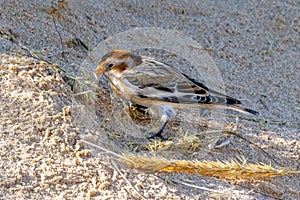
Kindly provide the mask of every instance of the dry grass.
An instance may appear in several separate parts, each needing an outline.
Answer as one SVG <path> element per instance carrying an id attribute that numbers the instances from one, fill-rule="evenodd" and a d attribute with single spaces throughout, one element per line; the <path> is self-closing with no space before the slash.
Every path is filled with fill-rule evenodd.
<path id="1" fill-rule="evenodd" d="M 203 162 L 197 160 L 193 161 L 181 160 L 171 160 L 163 158 L 151 157 L 130 154 L 126 154 L 120 158 L 120 161 L 127 163 L 131 167 L 137 168 L 145 170 L 150 170 L 156 172 L 166 172 L 170 173 L 174 172 L 179 173 L 186 173 L 195 174 L 222 179 L 230 180 L 235 179 L 262 179 L 279 176 L 287 176 L 293 174 L 300 174 L 300 171 L 296 171 L 284 168 L 279 168 L 273 167 L 269 165 L 263 164 L 258 164 L 248 163 L 245 158 L 238 159 L 240 160 L 233 159 L 229 161 L 201 161 Z"/>
<path id="2" fill-rule="evenodd" d="M 118 158 L 121 162 L 125 163 L 130 167 L 154 172 L 169 173 L 186 173 L 193 174 L 227 180 L 235 180 L 242 179 L 246 180 L 253 179 L 259 179 L 259 180 L 268 178 L 286 176 L 296 174 L 300 174 L 300 171 L 279 167 L 273 167 L 269 165 L 261 163 L 253 164 L 255 163 L 248 163 L 245 158 L 233 159 L 229 161 L 206 161 L 208 160 L 201 161 L 195 160 L 191 161 L 187 160 L 173 160 L 164 158 L 144 156 L 145 155 L 125 154 L 119 154 L 107 149 L 87 141 L 83 140 L 83 142 L 100 149 Z"/>

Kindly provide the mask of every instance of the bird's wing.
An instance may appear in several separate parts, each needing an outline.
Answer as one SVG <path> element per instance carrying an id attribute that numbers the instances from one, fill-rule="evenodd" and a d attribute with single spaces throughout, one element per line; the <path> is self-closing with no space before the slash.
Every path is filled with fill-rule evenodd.
<path id="1" fill-rule="evenodd" d="M 236 99 L 227 96 L 216 92 L 211 93 L 209 89 L 204 85 L 194 80 L 183 74 L 178 70 L 164 63 L 149 59 L 144 60 L 142 64 L 136 67 L 129 70 L 125 73 L 122 76 L 123 83 L 130 87 L 135 88 L 133 93 L 134 97 L 146 100 L 151 100 L 157 102 L 179 103 L 182 104 L 230 104 L 240 104 L 240 101 Z"/>

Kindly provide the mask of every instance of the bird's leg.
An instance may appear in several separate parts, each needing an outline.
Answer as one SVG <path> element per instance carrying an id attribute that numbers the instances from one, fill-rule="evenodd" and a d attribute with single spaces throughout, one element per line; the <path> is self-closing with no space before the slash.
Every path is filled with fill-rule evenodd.
<path id="1" fill-rule="evenodd" d="M 150 139 L 161 138 L 162 141 L 168 140 L 168 139 L 162 136 L 163 131 L 165 128 L 169 120 L 169 118 L 167 118 L 164 122 L 162 126 L 158 132 L 147 138 Z"/>
<path id="2" fill-rule="evenodd" d="M 161 119 L 162 122 L 163 120 L 163 124 L 162 126 L 157 133 L 149 137 L 148 138 L 148 139 L 152 139 L 157 137 L 161 138 L 162 141 L 168 140 L 168 139 L 163 137 L 162 135 L 163 131 L 168 123 L 170 118 L 175 115 L 175 111 L 170 108 L 166 106 L 160 108 L 162 112 Z"/>

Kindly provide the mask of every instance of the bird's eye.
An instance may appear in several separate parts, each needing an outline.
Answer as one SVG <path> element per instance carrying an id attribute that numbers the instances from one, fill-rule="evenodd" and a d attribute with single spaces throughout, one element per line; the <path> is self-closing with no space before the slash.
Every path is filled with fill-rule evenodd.
<path id="1" fill-rule="evenodd" d="M 113 64 L 108 64 L 108 68 L 112 68 L 113 66 Z"/>

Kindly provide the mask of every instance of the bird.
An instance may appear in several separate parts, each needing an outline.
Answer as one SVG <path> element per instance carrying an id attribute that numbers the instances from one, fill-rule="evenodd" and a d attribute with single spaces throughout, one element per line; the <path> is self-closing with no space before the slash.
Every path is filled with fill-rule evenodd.
<path id="1" fill-rule="evenodd" d="M 150 139 L 157 138 L 165 139 L 162 134 L 170 119 L 176 117 L 176 109 L 181 108 L 191 108 L 196 107 L 212 109 L 225 109 L 234 110 L 239 112 L 258 116 L 260 114 L 257 111 L 244 107 L 240 100 L 226 95 L 208 88 L 205 84 L 199 82 L 183 73 L 179 70 L 168 64 L 150 57 L 135 54 L 131 52 L 124 50 L 115 49 L 108 52 L 101 58 L 95 72 L 96 75 L 103 74 L 108 81 L 112 90 L 118 97 L 142 108 L 146 108 L 152 116 L 160 118 L 162 125 L 159 130 L 148 138 Z"/>

